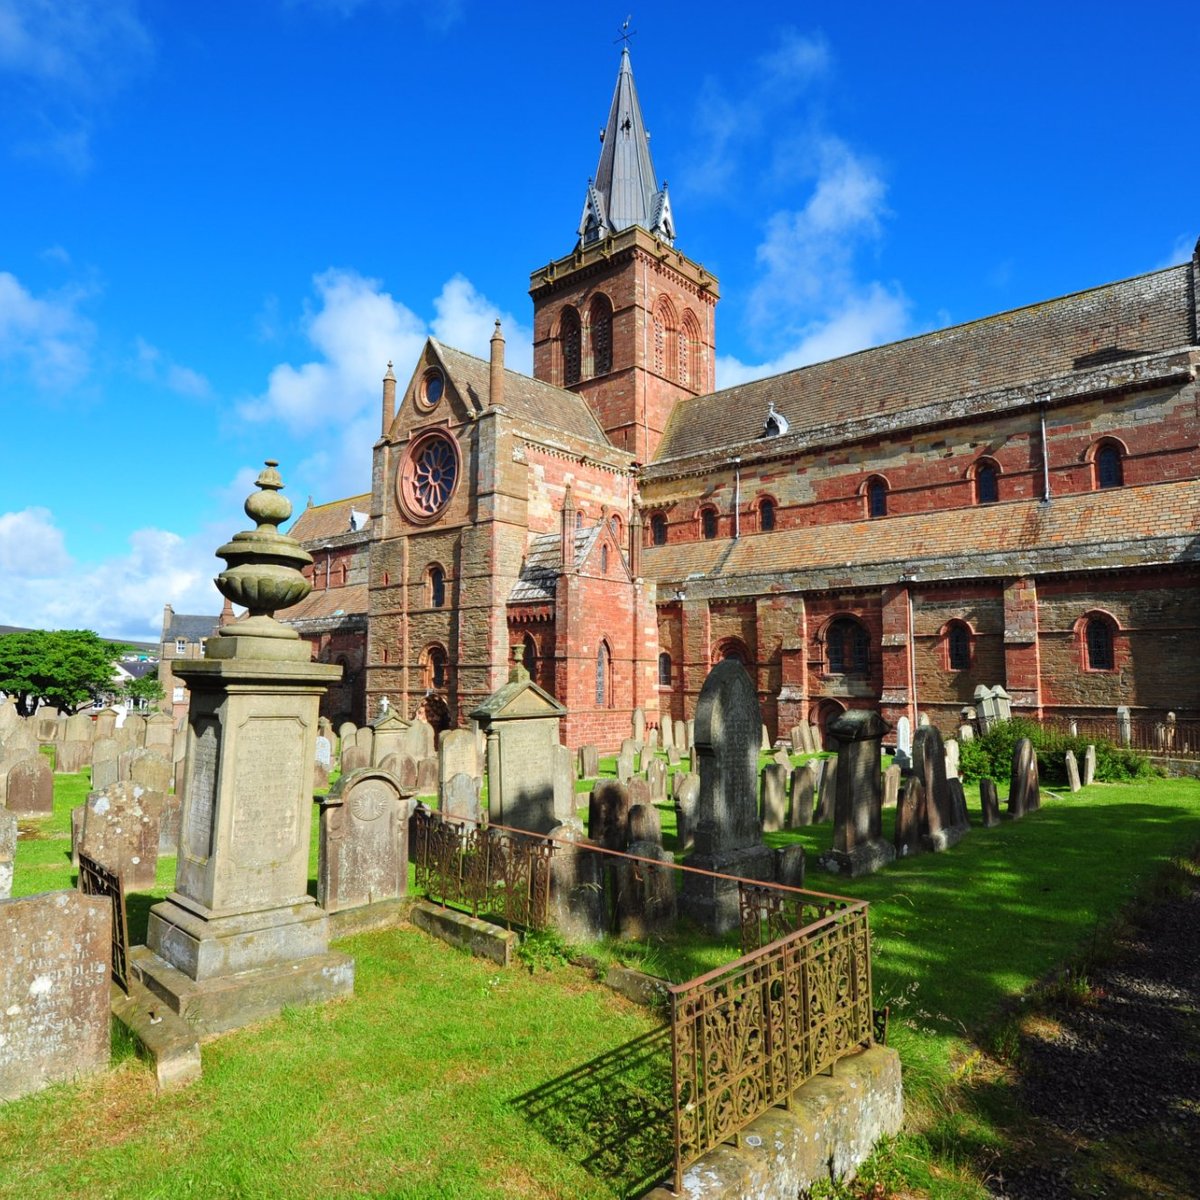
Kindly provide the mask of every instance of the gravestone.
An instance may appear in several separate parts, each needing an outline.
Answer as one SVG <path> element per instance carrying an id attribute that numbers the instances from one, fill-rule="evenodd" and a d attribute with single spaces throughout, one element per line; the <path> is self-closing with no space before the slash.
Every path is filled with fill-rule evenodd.
<path id="1" fill-rule="evenodd" d="M 661 823 L 658 811 L 653 805 L 636 803 L 631 805 L 629 813 L 626 840 L 629 844 L 640 842 L 653 843 L 661 847 L 662 843 Z"/>
<path id="2" fill-rule="evenodd" d="M 597 747 L 593 745 L 584 745 L 578 749 L 579 778 L 595 779 L 599 773 L 599 752 Z"/>
<path id="3" fill-rule="evenodd" d="M 417 786 L 418 794 L 424 796 L 437 796 L 439 788 L 439 764 L 436 756 L 428 755 L 417 761 Z"/>
<path id="4" fill-rule="evenodd" d="M 954 846 L 969 829 L 965 812 L 960 811 L 950 787 L 946 771 L 946 751 L 940 732 L 935 725 L 918 728 L 913 747 L 913 775 L 921 780 L 925 799 L 924 810 L 923 845 L 926 850 L 941 851 Z"/>
<path id="5" fill-rule="evenodd" d="M 640 707 L 636 707 L 633 711 L 631 720 L 632 730 L 632 740 L 637 743 L 641 744 L 645 741 L 646 729 L 646 720 L 644 710 Z"/>
<path id="6" fill-rule="evenodd" d="M 56 754 L 54 772 L 58 774 L 77 774 L 90 762 L 92 745 L 90 741 L 71 740 L 61 742 L 56 745 Z"/>
<path id="7" fill-rule="evenodd" d="M 416 794 L 418 789 L 418 772 L 416 760 L 407 754 L 388 754 L 380 765 L 380 769 L 392 774 L 399 780 L 404 795 Z"/>
<path id="8" fill-rule="evenodd" d="M 633 777 L 636 769 L 636 759 L 632 749 L 626 749 L 624 745 L 617 758 L 616 769 L 616 776 L 619 782 L 627 785 Z"/>
<path id="9" fill-rule="evenodd" d="M 810 759 L 792 770 L 790 778 L 790 819 L 789 824 L 793 827 L 802 827 L 811 825 L 813 816 L 815 774 L 812 765 L 814 761 Z"/>
<path id="10" fill-rule="evenodd" d="M 636 772 L 641 769 L 642 763 L 642 757 L 643 743 L 630 738 L 622 740 L 619 754 L 624 755 L 628 754 L 632 761 L 632 770 Z"/>
<path id="11" fill-rule="evenodd" d="M 723 875 L 768 880 L 774 875 L 774 855 L 763 843 L 757 803 L 757 765 L 762 726 L 757 695 L 742 663 L 727 658 L 715 665 L 705 681 L 697 703 L 693 744 L 699 761 L 700 793 L 697 805 L 693 850 L 686 865 Z M 740 925 L 739 891 L 734 881 L 689 873 L 685 877 L 680 907 L 710 933 L 723 933 Z"/>
<path id="12" fill-rule="evenodd" d="M 87 896 L 71 891 L 62 891 L 0 901 L 0 1074 L 0 1102 L 12 1100 L 50 1085 L 105 1069 L 110 1057 L 110 978 L 112 947 L 112 905 L 108 898 Z"/>
<path id="13" fill-rule="evenodd" d="M 573 757 L 569 748 L 559 744 L 551 746 L 553 779 L 553 813 L 556 819 L 556 824 L 578 822 L 575 794 L 575 778 Z"/>
<path id="14" fill-rule="evenodd" d="M 364 748 L 360 748 L 355 741 L 347 747 L 344 742 L 340 762 L 341 773 L 347 775 L 366 768 L 370 766 L 370 757 L 368 751 Z"/>
<path id="15" fill-rule="evenodd" d="M 145 719 L 144 733 L 142 745 L 145 749 L 157 751 L 170 761 L 174 743 L 174 727 L 172 719 L 164 713 L 156 713 Z"/>
<path id="16" fill-rule="evenodd" d="M 667 797 L 667 766 L 661 759 L 654 757 L 647 763 L 646 776 L 652 800 L 656 802 L 665 801 Z"/>
<path id="17" fill-rule="evenodd" d="M 129 763 L 129 781 L 147 790 L 164 796 L 169 791 L 172 773 L 172 765 L 169 760 L 155 750 L 145 749 L 132 752 Z"/>
<path id="18" fill-rule="evenodd" d="M 94 722 L 94 740 L 113 738 L 117 725 L 117 714 L 113 709 L 107 708 L 98 713 Z"/>
<path id="19" fill-rule="evenodd" d="M 0 742 L 4 739 L 21 725 L 23 719 L 17 709 L 15 703 L 11 697 L 6 697 L 0 704 Z"/>
<path id="20" fill-rule="evenodd" d="M 369 725 L 359 729 L 354 740 L 354 748 L 365 760 L 368 765 L 374 763 L 374 731 Z"/>
<path id="21" fill-rule="evenodd" d="M 901 768 L 902 772 L 910 770 L 912 765 L 912 746 L 911 723 L 907 716 L 901 716 L 898 720 L 896 726 L 896 750 L 894 758 L 895 764 Z"/>
<path id="22" fill-rule="evenodd" d="M 615 870 L 617 934 L 622 938 L 641 940 L 668 932 L 676 924 L 677 894 L 675 883 L 674 856 L 653 841 L 634 841 L 629 846 L 628 853 L 642 860 L 651 859 L 663 865 L 657 866 L 645 861 L 618 860 Z"/>
<path id="23" fill-rule="evenodd" d="M 1121 746 L 1128 747 L 1132 739 L 1132 731 L 1131 710 L 1126 706 L 1118 706 L 1116 710 L 1118 729 L 1118 739 Z"/>
<path id="24" fill-rule="evenodd" d="M 902 774 L 900 768 L 894 762 L 884 773 L 883 807 L 893 807 L 898 803 Z"/>
<path id="25" fill-rule="evenodd" d="M 1069 789 L 1073 793 L 1079 792 L 1082 788 L 1078 763 L 1073 750 L 1066 750 L 1065 755 L 1065 765 Z"/>
<path id="26" fill-rule="evenodd" d="M 930 726 L 931 722 L 927 712 L 920 712 L 918 718 L 918 728 L 926 728 Z"/>
<path id="27" fill-rule="evenodd" d="M 337 731 L 338 739 L 343 745 L 348 741 L 353 741 L 357 733 L 357 727 L 353 722 L 347 721 L 340 724 Z"/>
<path id="28" fill-rule="evenodd" d="M 329 918 L 308 892 L 315 744 L 321 695 L 342 677 L 341 666 L 312 662 L 310 644 L 274 618 L 273 611 L 301 600 L 312 589 L 298 569 L 312 561 L 297 543 L 276 528 L 292 511 L 274 463 L 269 461 L 244 509 L 258 527 L 238 534 L 218 552 L 228 562 L 216 584 L 229 601 L 248 609 L 246 617 L 221 627 L 207 642 L 203 658 L 173 664 L 190 693 L 182 823 L 174 892 L 150 910 L 145 946 L 132 949 L 129 963 L 135 976 L 204 1037 L 273 1016 L 284 1007 L 345 996 L 353 991 L 354 960 L 329 948 Z"/>
<path id="29" fill-rule="evenodd" d="M 124 780 L 103 791 L 89 794 L 84 810 L 82 828 L 76 854 L 82 852 L 120 876 L 126 891 L 150 890 L 155 885 L 159 847 L 162 797 L 151 794 L 139 785 Z"/>
<path id="30" fill-rule="evenodd" d="M 695 747 L 695 725 L 696 723 L 694 719 L 690 719 L 685 722 L 685 738 L 684 743 L 690 753 L 694 751 Z"/>
<path id="31" fill-rule="evenodd" d="M 675 746 L 673 722 L 669 715 L 664 715 L 661 720 L 659 731 L 661 745 L 664 750 L 669 750 Z"/>
<path id="32" fill-rule="evenodd" d="M 921 778 L 914 774 L 909 777 L 898 801 L 893 842 L 897 857 L 909 857 L 920 853 L 923 847 L 922 834 L 925 823 L 925 789 Z"/>
<path id="33" fill-rule="evenodd" d="M 605 861 L 603 856 L 588 849 L 590 843 L 576 824 L 554 827 L 549 834 L 555 844 L 555 852 L 550 861 L 550 921 L 567 942 L 589 942 L 597 940 L 608 933 L 603 886 Z"/>
<path id="34" fill-rule="evenodd" d="M 93 743 L 91 782 L 93 790 L 103 790 L 118 782 L 118 749 L 116 739 L 109 737 L 99 738 Z"/>
<path id="35" fill-rule="evenodd" d="M 790 887 L 803 888 L 805 884 L 806 860 L 804 847 L 799 843 L 775 849 L 775 882 Z"/>
<path id="36" fill-rule="evenodd" d="M 686 722 L 681 719 L 673 721 L 673 740 L 676 747 L 682 752 L 687 751 L 690 747 L 690 743 L 688 740 L 688 727 Z"/>
<path id="37" fill-rule="evenodd" d="M 623 851 L 626 843 L 629 811 L 632 805 L 628 790 L 619 782 L 603 778 L 595 784 L 590 795 L 587 833 L 590 841 L 609 850 Z"/>
<path id="38" fill-rule="evenodd" d="M 638 805 L 650 806 L 653 802 L 649 785 L 645 779 L 635 775 L 627 786 L 631 806 Z"/>
<path id="39" fill-rule="evenodd" d="M 439 773 L 439 781 L 443 784 L 456 774 L 463 774 L 480 777 L 481 773 L 477 756 L 475 735 L 468 729 L 454 729 L 445 731 L 442 735 L 438 749 Z M 378 746 L 379 734 L 377 730 L 376 742 Z"/>
<path id="40" fill-rule="evenodd" d="M 945 742 L 945 771 L 948 779 L 955 779 L 959 777 L 959 765 L 960 751 L 958 742 L 954 739 L 950 739 Z"/>
<path id="41" fill-rule="evenodd" d="M 0 900 L 6 899 L 11 895 L 18 828 L 17 816 L 0 806 Z"/>
<path id="42" fill-rule="evenodd" d="M 478 778 L 462 773 L 458 773 L 450 778 L 444 786 L 440 799 L 439 811 L 447 819 L 465 819 L 477 824 L 482 817 L 480 799 L 480 782 Z"/>
<path id="43" fill-rule="evenodd" d="M 761 774 L 761 812 L 763 832 L 779 832 L 788 826 L 787 768 L 773 762 L 765 765 Z"/>
<path id="44" fill-rule="evenodd" d="M 63 734 L 63 740 L 67 742 L 83 742 L 90 746 L 94 739 L 94 727 L 90 717 L 82 713 L 76 713 L 67 717 Z"/>
<path id="45" fill-rule="evenodd" d="M 771 741 L 768 727 L 764 723 L 761 727 L 761 735 L 760 752 L 765 753 L 771 751 Z"/>
<path id="46" fill-rule="evenodd" d="M 40 744 L 52 744 L 59 740 L 60 720 L 59 716 L 38 714 L 33 717 L 35 735 Z"/>
<path id="47" fill-rule="evenodd" d="M 129 748 L 134 749 L 144 748 L 147 726 L 147 720 L 139 715 L 131 713 L 126 716 L 124 723 L 119 726 L 118 734 L 123 733 L 129 742 Z"/>
<path id="48" fill-rule="evenodd" d="M 329 738 L 318 735 L 315 744 L 315 763 L 328 774 L 332 765 L 332 744 Z"/>
<path id="49" fill-rule="evenodd" d="M 817 824 L 832 821 L 834 816 L 837 774 L 837 757 L 818 760 L 819 765 L 817 769 L 820 773 L 817 782 L 817 802 L 813 820 Z"/>
<path id="50" fill-rule="evenodd" d="M 974 740 L 975 736 L 975 732 L 973 726 L 967 723 L 959 724 L 958 731 L 958 740 L 961 742 L 969 742 Z"/>
<path id="51" fill-rule="evenodd" d="M 677 834 L 677 850 L 681 855 L 693 847 L 697 807 L 700 793 L 700 778 L 694 773 L 681 773 L 676 776 L 679 785 L 676 791 L 674 806 L 675 806 Z"/>
<path id="52" fill-rule="evenodd" d="M 384 771 L 373 768 L 341 777 L 320 804 L 317 902 L 327 913 L 404 897 L 407 890 L 408 860 L 408 821 L 413 804 L 402 793 L 398 779 Z"/>
<path id="53" fill-rule="evenodd" d="M 11 812 L 27 816 L 40 816 L 52 814 L 53 808 L 53 771 L 47 758 L 38 752 L 31 756 L 20 759 L 8 768 L 5 804 Z"/>
<path id="54" fill-rule="evenodd" d="M 774 763 L 782 767 L 786 771 L 791 770 L 791 761 L 790 757 L 785 749 L 781 747 L 775 751 L 773 758 Z"/>
<path id="55" fill-rule="evenodd" d="M 387 708 L 376 718 L 370 731 L 370 760 L 374 766 L 380 766 L 386 757 L 395 753 L 404 753 L 409 746 L 410 723 L 404 720 L 395 709 Z M 354 745 L 365 747 L 364 731 L 360 731 L 355 734 Z"/>
<path id="56" fill-rule="evenodd" d="M 658 732 L 656 728 L 647 729 L 645 738 L 642 744 L 643 748 L 643 755 L 650 754 L 655 754 L 659 748 Z"/>
<path id="57" fill-rule="evenodd" d="M 828 731 L 837 745 L 837 764 L 834 820 L 833 849 L 821 857 L 821 864 L 828 870 L 853 877 L 873 873 L 894 860 L 895 847 L 882 838 L 882 785 L 880 765 L 882 737 L 892 728 L 877 712 L 862 709 L 846 711 L 828 725 Z"/>
<path id="58" fill-rule="evenodd" d="M 789 741 L 793 754 L 800 754 L 804 752 L 804 741 L 802 729 L 800 725 L 795 725 L 789 728 L 788 735 Z"/>
<path id="59" fill-rule="evenodd" d="M 1021 819 L 1029 812 L 1037 810 L 1040 806 L 1040 794 L 1037 755 L 1029 738 L 1018 739 L 1014 747 L 1008 799 L 1008 815 L 1014 819 Z"/>
<path id="60" fill-rule="evenodd" d="M 1085 751 L 1083 766 L 1082 783 L 1084 787 L 1089 786 L 1094 782 L 1096 770 L 1096 749 L 1094 744 L 1088 744 Z"/>
<path id="61" fill-rule="evenodd" d="M 984 828 L 993 828 L 1001 824 L 1001 819 L 996 784 L 990 777 L 984 777 L 979 780 L 982 822 Z"/>
<path id="62" fill-rule="evenodd" d="M 680 751 L 672 744 L 667 750 L 667 760 L 669 766 L 679 766 L 681 761 Z"/>

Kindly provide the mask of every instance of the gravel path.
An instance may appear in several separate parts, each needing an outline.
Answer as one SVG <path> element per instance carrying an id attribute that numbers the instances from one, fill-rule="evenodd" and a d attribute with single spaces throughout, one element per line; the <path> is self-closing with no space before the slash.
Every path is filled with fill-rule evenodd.
<path id="1" fill-rule="evenodd" d="M 1086 1197 L 1161 1197 L 1177 1200 L 1200 1199 L 1200 887 L 1184 898 L 1166 902 L 1132 932 L 1115 962 L 1097 972 L 1091 1001 L 1063 1007 L 1051 1016 L 1044 1036 L 1023 1037 L 1021 1079 L 1022 1102 L 1033 1118 L 1027 1152 L 998 1169 L 991 1185 L 995 1200 L 1069 1200 Z"/>

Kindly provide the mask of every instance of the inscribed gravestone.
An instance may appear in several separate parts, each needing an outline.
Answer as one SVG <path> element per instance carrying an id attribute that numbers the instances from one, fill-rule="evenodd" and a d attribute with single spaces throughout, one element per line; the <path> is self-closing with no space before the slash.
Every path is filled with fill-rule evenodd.
<path id="1" fill-rule="evenodd" d="M 676 779 L 680 785 L 676 788 L 675 803 L 677 835 L 676 843 L 678 851 L 681 855 L 693 847 L 697 803 L 699 798 L 700 779 L 698 775 L 689 772 L 677 774 Z"/>
<path id="2" fill-rule="evenodd" d="M 90 741 L 70 740 L 58 743 L 56 747 L 55 774 L 78 774 L 90 760 L 92 747 Z"/>
<path id="3" fill-rule="evenodd" d="M 113 709 L 109 708 L 100 711 L 96 716 L 94 724 L 94 739 L 112 738 L 117 727 L 117 714 Z"/>
<path id="4" fill-rule="evenodd" d="M 673 740 L 675 747 L 682 752 L 688 750 L 690 746 L 688 739 L 688 729 L 687 724 L 684 720 L 680 719 L 673 722 Z"/>
<path id="5" fill-rule="evenodd" d="M 897 720 L 896 731 L 896 744 L 895 763 L 904 771 L 910 769 L 912 764 L 912 746 L 911 723 L 907 716 L 902 716 Z"/>
<path id="6" fill-rule="evenodd" d="M 815 824 L 832 821 L 834 815 L 837 775 L 837 757 L 819 760 L 819 773 L 816 810 L 813 819 Z"/>
<path id="7" fill-rule="evenodd" d="M 1029 738 L 1021 738 L 1014 747 L 1008 801 L 1008 813 L 1014 819 L 1020 819 L 1029 812 L 1037 810 L 1040 806 L 1039 772 L 1036 753 Z"/>
<path id="8" fill-rule="evenodd" d="M 22 719 L 12 698 L 7 696 L 0 704 L 0 741 L 20 726 Z"/>
<path id="9" fill-rule="evenodd" d="M 653 805 L 641 804 L 633 804 L 629 810 L 627 837 L 627 843 L 646 842 L 662 845 L 661 823 L 658 811 Z"/>
<path id="10" fill-rule="evenodd" d="M 787 827 L 787 769 L 777 763 L 772 762 L 765 765 L 761 775 L 761 807 L 762 823 L 764 832 L 777 832 Z"/>
<path id="11" fill-rule="evenodd" d="M 982 820 L 984 828 L 993 828 L 1001 823 L 996 783 L 988 777 L 982 777 L 979 782 Z"/>
<path id="12" fill-rule="evenodd" d="M 112 906 L 107 897 L 91 897 L 67 890 L 0 902 L 0 1032 L 0 1101 L 11 1100 L 51 1084 L 103 1069 L 108 1065 L 110 1050 L 110 989 Z"/>
<path id="13" fill-rule="evenodd" d="M 640 707 L 636 707 L 633 711 L 631 719 L 632 731 L 632 740 L 640 744 L 645 741 L 646 721 L 644 710 Z"/>
<path id="14" fill-rule="evenodd" d="M 668 750 L 675 746 L 674 733 L 674 724 L 669 715 L 662 715 L 660 726 L 660 739 L 661 745 L 664 750 Z"/>
<path id="15" fill-rule="evenodd" d="M 567 823 L 577 820 L 574 784 L 575 784 L 573 757 L 569 748 L 560 744 L 556 744 L 551 747 L 553 779 L 553 811 L 557 823 Z"/>
<path id="16" fill-rule="evenodd" d="M 116 740 L 110 736 L 96 739 L 93 745 L 91 781 L 93 790 L 102 790 L 118 782 L 118 749 Z"/>
<path id="17" fill-rule="evenodd" d="M 398 779 L 376 768 L 341 777 L 320 805 L 321 812 L 318 857 L 318 904 L 329 913 L 405 896 L 407 888 L 409 800 L 402 796 Z"/>
<path id="18" fill-rule="evenodd" d="M 673 745 L 667 748 L 667 757 L 668 765 L 673 766 L 679 766 L 681 759 L 679 750 Z"/>
<path id="19" fill-rule="evenodd" d="M 663 801 L 667 798 L 667 766 L 661 759 L 653 758 L 648 763 L 646 769 L 646 776 L 652 800 L 656 802 Z"/>
<path id="20" fill-rule="evenodd" d="M 805 743 L 802 726 L 796 725 L 789 730 L 790 743 L 794 754 L 799 754 L 805 752 Z"/>
<path id="21" fill-rule="evenodd" d="M 332 765 L 332 742 L 326 737 L 318 735 L 315 745 L 315 763 L 328 773 Z"/>
<path id="22" fill-rule="evenodd" d="M 121 876 L 126 890 L 145 890 L 155 885 L 163 797 L 148 792 L 140 786 L 126 781 L 89 795 L 83 816 L 82 832 L 77 849 Z"/>
<path id="23" fill-rule="evenodd" d="M 617 758 L 616 769 L 616 774 L 618 781 L 624 784 L 628 784 L 634 775 L 636 761 L 632 750 L 628 750 L 623 746 Z"/>
<path id="24" fill-rule="evenodd" d="M 940 732 L 936 726 L 929 725 L 918 728 L 913 747 L 913 774 L 922 781 L 924 793 L 924 849 L 936 851 L 945 850 L 957 843 L 969 829 L 965 813 L 960 810 L 946 774 L 946 751 Z"/>
<path id="25" fill-rule="evenodd" d="M 611 850 L 620 851 L 624 849 L 627 834 L 629 810 L 632 806 L 628 790 L 621 783 L 611 780 L 599 780 L 593 788 L 589 798 L 588 839 L 596 844 Z"/>
<path id="26" fill-rule="evenodd" d="M 476 740 L 474 734 L 464 728 L 444 732 L 438 749 L 440 783 L 444 783 L 458 773 L 475 776 L 481 775 L 476 750 Z"/>
<path id="27" fill-rule="evenodd" d="M 440 813 L 448 819 L 465 819 L 477 823 L 481 818 L 480 791 L 480 779 L 463 773 L 457 773 L 444 786 L 440 800 Z"/>
<path id="28" fill-rule="evenodd" d="M 362 754 L 366 763 L 370 764 L 375 761 L 373 757 L 374 747 L 374 731 L 369 725 L 359 729 L 354 740 L 354 748 Z"/>
<path id="29" fill-rule="evenodd" d="M 157 750 L 143 749 L 132 752 L 129 762 L 129 781 L 149 791 L 165 796 L 169 790 L 172 773 L 172 763 Z"/>
<path id="30" fill-rule="evenodd" d="M 668 931 L 675 924 L 677 896 L 673 868 L 674 856 L 652 841 L 633 841 L 629 847 L 629 854 L 641 859 L 655 860 L 664 865 L 656 866 L 644 861 L 619 860 L 615 872 L 617 925 L 619 936 L 630 939 L 642 939 Z"/>
<path id="31" fill-rule="evenodd" d="M 1094 744 L 1088 744 L 1086 748 L 1084 757 L 1082 783 L 1084 787 L 1089 786 L 1094 782 L 1096 770 L 1096 749 Z"/>
<path id="32" fill-rule="evenodd" d="M 370 765 L 370 759 L 369 752 L 364 748 L 360 748 L 355 742 L 348 746 L 344 743 L 340 762 L 341 772 L 347 775 L 366 768 Z"/>
<path id="33" fill-rule="evenodd" d="M 417 786 L 418 794 L 426 796 L 434 796 L 438 795 L 439 781 L 438 775 L 439 767 L 437 758 L 431 755 L 427 755 L 417 761 Z"/>
<path id="34" fill-rule="evenodd" d="M 775 881 L 789 887 L 804 888 L 805 879 L 806 861 L 804 847 L 798 843 L 775 850 Z"/>
<path id="35" fill-rule="evenodd" d="M 0 755 L 4 760 L 13 761 L 39 753 L 39 744 L 32 731 L 23 724 L 3 738 L 3 749 Z"/>
<path id="36" fill-rule="evenodd" d="M 0 806 L 0 899 L 7 899 L 11 894 L 18 827 L 17 816 Z"/>
<path id="37" fill-rule="evenodd" d="M 894 763 L 884 772 L 884 784 L 883 807 L 894 807 L 898 802 L 902 774 L 899 766 Z"/>
<path id="38" fill-rule="evenodd" d="M 47 815 L 53 812 L 53 772 L 46 757 L 39 753 L 22 759 L 12 765 L 7 771 L 6 804 L 10 811 L 24 815 Z"/>
<path id="39" fill-rule="evenodd" d="M 94 727 L 92 721 L 87 715 L 80 713 L 69 715 L 65 723 L 63 740 L 69 742 L 85 742 L 90 746 L 94 737 Z"/>
<path id="40" fill-rule="evenodd" d="M 157 713 L 146 719 L 144 735 L 142 745 L 146 750 L 156 750 L 166 758 L 171 759 L 174 742 L 174 727 L 172 719 L 164 713 Z"/>
<path id="41" fill-rule="evenodd" d="M 1065 765 L 1069 789 L 1073 793 L 1079 792 L 1082 787 L 1077 759 L 1072 749 L 1065 752 Z"/>
<path id="42" fill-rule="evenodd" d="M 853 710 L 844 713 L 828 725 L 828 731 L 837 744 L 837 763 L 833 849 L 820 860 L 827 869 L 855 877 L 874 872 L 895 859 L 895 848 L 882 838 L 882 783 L 880 769 L 881 740 L 891 726 L 871 710 Z"/>
<path id="43" fill-rule="evenodd" d="M 815 776 L 813 768 L 814 760 L 809 760 L 792 770 L 790 780 L 790 825 L 794 827 L 811 825 L 813 817 Z"/>
<path id="44" fill-rule="evenodd" d="M 945 770 L 948 779 L 954 779 L 959 777 L 959 764 L 960 752 L 958 742 L 954 739 L 950 739 L 945 742 L 944 748 L 945 754 Z"/>
<path id="45" fill-rule="evenodd" d="M 627 786 L 631 806 L 643 805 L 649 806 L 653 803 L 650 787 L 646 780 L 636 775 Z"/>
<path id="46" fill-rule="evenodd" d="M 406 752 L 410 748 L 409 737 L 410 724 L 400 717 L 399 713 L 389 708 L 376 718 L 370 734 L 369 745 L 370 761 L 378 767 L 390 754 Z M 368 748 L 368 742 L 362 731 L 357 731 L 352 744 L 364 748 Z"/>
<path id="47" fill-rule="evenodd" d="M 769 880 L 773 875 L 774 855 L 763 843 L 757 800 L 757 764 L 762 725 L 757 695 L 742 663 L 728 658 L 715 665 L 705 681 L 697 703 L 693 744 L 699 761 L 700 793 L 697 805 L 693 852 L 687 864 L 719 874 Z M 740 924 L 737 885 L 708 875 L 686 874 L 682 903 L 689 915 L 712 933 L 724 933 Z"/>
<path id="48" fill-rule="evenodd" d="M 343 744 L 349 740 L 353 739 L 357 732 L 357 727 L 353 722 L 348 721 L 341 723 L 338 727 L 337 734 L 339 739 Z"/>
<path id="49" fill-rule="evenodd" d="M 897 857 L 906 857 L 918 854 L 922 849 L 922 835 L 925 819 L 925 791 L 923 782 L 917 775 L 911 775 L 898 800 L 893 842 Z"/>
<path id="50" fill-rule="evenodd" d="M 587 779 L 595 779 L 599 772 L 599 752 L 597 747 L 593 745 L 585 745 L 580 747 L 578 752 L 579 768 L 579 777 Z"/>
<path id="51" fill-rule="evenodd" d="M 405 795 L 415 795 L 418 787 L 418 773 L 416 760 L 407 754 L 388 754 L 380 765 L 380 769 L 394 776 L 399 780 Z"/>
<path id="52" fill-rule="evenodd" d="M 560 825 L 549 831 L 556 848 L 550 863 L 550 920 L 567 941 L 584 942 L 596 940 L 607 933 L 603 888 L 604 868 L 603 856 L 589 849 L 580 829 L 575 825 Z"/>

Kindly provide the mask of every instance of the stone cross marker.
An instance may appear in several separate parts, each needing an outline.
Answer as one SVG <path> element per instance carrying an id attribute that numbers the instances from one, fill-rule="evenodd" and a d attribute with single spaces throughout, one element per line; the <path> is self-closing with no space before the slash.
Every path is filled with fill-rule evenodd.
<path id="1" fill-rule="evenodd" d="M 760 879 L 773 878 L 773 853 L 763 844 L 757 804 L 758 754 L 763 729 L 757 696 L 746 669 L 736 660 L 726 659 L 714 666 L 704 684 L 697 703 L 694 738 L 700 781 L 693 850 L 687 865 L 726 875 Z M 687 873 L 682 900 L 683 909 L 710 932 L 724 933 L 740 924 L 737 886 L 729 881 Z"/>
<path id="2" fill-rule="evenodd" d="M 0 1101 L 11 1100 L 54 1083 L 101 1070 L 108 1065 L 110 1049 L 110 984 L 112 908 L 108 898 L 85 896 L 77 892 L 62 891 L 0 902 L 0 1080 Z"/>
<path id="3" fill-rule="evenodd" d="M 408 861 L 408 822 L 412 802 L 402 795 L 399 780 L 380 769 L 367 769 L 340 778 L 320 805 L 320 832 L 318 852 L 318 904 L 330 913 L 405 896 L 407 889 Z"/>

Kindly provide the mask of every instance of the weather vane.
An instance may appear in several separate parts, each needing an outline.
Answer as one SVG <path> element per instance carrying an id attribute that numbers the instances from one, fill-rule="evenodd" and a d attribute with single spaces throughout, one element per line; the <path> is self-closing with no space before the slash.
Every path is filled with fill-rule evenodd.
<path id="1" fill-rule="evenodd" d="M 632 38 L 636 35 L 637 31 L 630 31 L 629 28 L 632 18 L 631 14 L 626 17 L 621 27 L 621 32 L 618 38 L 614 40 L 614 45 L 618 42 L 624 42 L 626 50 Z"/>

